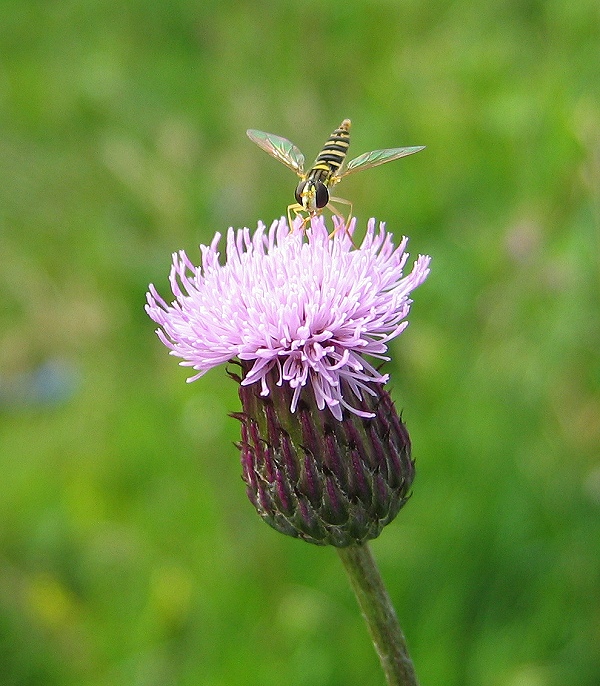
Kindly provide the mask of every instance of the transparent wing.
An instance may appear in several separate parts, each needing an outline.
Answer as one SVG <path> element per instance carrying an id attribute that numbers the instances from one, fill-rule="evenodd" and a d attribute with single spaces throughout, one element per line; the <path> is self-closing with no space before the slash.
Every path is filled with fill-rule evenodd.
<path id="1" fill-rule="evenodd" d="M 250 129 L 247 132 L 248 137 L 257 145 L 273 157 L 281 162 L 301 176 L 304 172 L 304 155 L 295 145 L 285 138 L 272 134 L 256 130 Z"/>
<path id="2" fill-rule="evenodd" d="M 415 153 L 423 150 L 425 146 L 415 146 L 409 147 L 377 150 L 365 153 L 351 160 L 338 176 L 336 181 L 347 175 L 357 171 L 366 169 L 380 165 Z"/>

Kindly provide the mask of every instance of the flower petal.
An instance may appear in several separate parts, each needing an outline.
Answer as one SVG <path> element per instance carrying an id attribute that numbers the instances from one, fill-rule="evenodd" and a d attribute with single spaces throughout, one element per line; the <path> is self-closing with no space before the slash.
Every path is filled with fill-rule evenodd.
<path id="1" fill-rule="evenodd" d="M 395 248 L 392 235 L 371 219 L 360 247 L 355 248 L 351 239 L 357 221 L 353 218 L 347 227 L 334 216 L 335 230 L 330 235 L 322 216 L 313 219 L 306 233 L 298 226 L 291 231 L 284 218 L 272 223 L 269 229 L 261 223 L 252 235 L 248 229 L 227 230 L 225 263 L 220 264 L 218 248 L 221 236 L 217 233 L 209 246 L 201 245 L 201 266 L 195 267 L 183 250 L 174 254 L 169 283 L 175 299 L 169 305 L 151 284 L 147 296 L 146 312 L 160 326 L 156 334 L 172 355 L 182 358 L 181 364 L 199 372 L 188 380 L 195 380 L 211 368 L 236 357 L 254 363 L 243 381 L 244 386 L 261 381 L 262 394 L 270 393 L 265 377 L 277 365 L 280 381 L 293 387 L 292 410 L 296 407 L 302 388 L 310 387 L 320 410 L 328 406 L 335 417 L 341 419 L 342 407 L 364 415 L 342 398 L 342 380 L 359 400 L 364 392 L 370 393 L 369 383 L 383 384 L 388 380 L 363 358 L 364 354 L 386 360 L 387 343 L 405 329 L 411 302 L 409 294 L 428 277 L 430 256 L 419 255 L 409 275 L 402 274 L 408 258 L 406 237 Z"/>

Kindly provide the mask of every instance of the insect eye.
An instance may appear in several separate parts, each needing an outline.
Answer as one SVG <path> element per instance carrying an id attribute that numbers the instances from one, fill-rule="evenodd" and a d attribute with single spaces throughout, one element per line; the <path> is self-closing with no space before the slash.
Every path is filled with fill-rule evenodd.
<path id="1" fill-rule="evenodd" d="M 304 191 L 307 181 L 305 180 L 299 183 L 297 187 L 295 192 L 295 196 L 297 203 L 301 205 L 303 204 L 302 200 L 302 192 Z"/>
<path id="2" fill-rule="evenodd" d="M 327 187 L 321 182 L 317 180 L 316 187 L 316 196 L 315 200 L 317 208 L 320 209 L 324 208 L 329 202 L 329 193 Z"/>

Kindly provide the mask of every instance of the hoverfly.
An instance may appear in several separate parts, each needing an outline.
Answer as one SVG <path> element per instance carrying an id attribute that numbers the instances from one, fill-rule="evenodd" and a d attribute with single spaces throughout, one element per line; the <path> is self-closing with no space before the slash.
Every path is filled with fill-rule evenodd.
<path id="1" fill-rule="evenodd" d="M 285 138 L 272 134 L 252 129 L 247 130 L 248 137 L 262 149 L 296 173 L 301 179 L 296 188 L 295 195 L 296 203 L 288 206 L 288 218 L 291 227 L 291 212 L 297 217 L 306 211 L 307 215 L 303 221 L 304 227 L 311 218 L 322 213 L 323 209 L 327 207 L 332 213 L 344 220 L 347 225 L 352 215 L 352 204 L 347 200 L 331 196 L 330 189 L 346 176 L 355 172 L 377 166 L 423 150 L 425 146 L 418 146 L 377 150 L 362 154 L 344 165 L 350 141 L 350 119 L 344 119 L 340 125 L 330 136 L 310 169 L 304 172 L 304 155 L 294 144 Z M 342 203 L 350 206 L 350 213 L 347 220 L 330 203 Z"/>

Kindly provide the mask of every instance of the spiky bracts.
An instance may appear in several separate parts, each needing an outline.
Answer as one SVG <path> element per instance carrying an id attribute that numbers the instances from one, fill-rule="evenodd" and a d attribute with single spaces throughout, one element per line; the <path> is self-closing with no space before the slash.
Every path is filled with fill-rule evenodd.
<path id="1" fill-rule="evenodd" d="M 289 412 L 291 391 L 287 384 L 279 385 L 273 383 L 268 397 L 261 396 L 256 385 L 239 387 L 243 412 L 234 414 L 242 422 L 241 461 L 249 498 L 262 518 L 279 532 L 316 544 L 341 547 L 363 543 L 378 536 L 385 525 L 393 520 L 408 498 L 414 474 L 409 435 L 388 393 L 380 385 L 372 385 L 376 395 L 363 394 L 359 409 L 374 416 L 368 419 L 345 410 L 341 421 L 318 409 L 311 394 L 302 394 L 295 413 Z"/>

